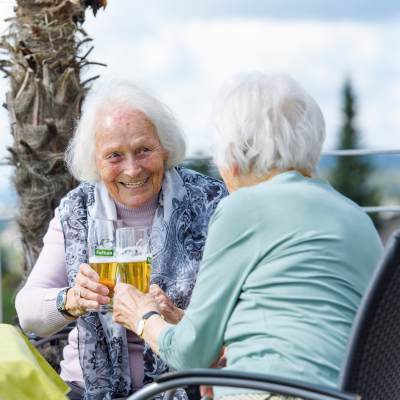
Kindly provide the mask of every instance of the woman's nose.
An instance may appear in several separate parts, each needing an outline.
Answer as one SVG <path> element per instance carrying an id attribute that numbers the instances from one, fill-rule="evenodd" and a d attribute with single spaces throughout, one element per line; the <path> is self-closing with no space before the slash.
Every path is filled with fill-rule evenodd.
<path id="1" fill-rule="evenodd" d="M 138 176 L 142 169 L 138 161 L 134 159 L 127 161 L 127 162 L 124 173 L 129 176 L 134 177 Z"/>

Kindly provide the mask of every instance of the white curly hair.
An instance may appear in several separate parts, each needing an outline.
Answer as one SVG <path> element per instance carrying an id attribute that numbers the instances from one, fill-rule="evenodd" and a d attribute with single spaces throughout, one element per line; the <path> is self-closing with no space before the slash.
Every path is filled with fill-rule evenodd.
<path id="1" fill-rule="evenodd" d="M 261 72 L 243 72 L 234 76 L 223 85 L 214 106 L 212 122 L 214 146 L 212 148 L 216 165 L 224 169 L 237 165 L 241 174 L 253 173 L 258 176 L 268 174 L 275 168 L 283 172 L 293 169 L 308 172 L 311 176 L 315 175 L 325 136 L 325 123 L 323 115 L 318 105 L 311 95 L 296 81 L 287 74 L 282 72 L 265 73 Z"/>
<path id="2" fill-rule="evenodd" d="M 165 170 L 177 165 L 184 159 L 186 152 L 186 138 L 172 111 L 159 97 L 141 84 L 126 79 L 114 79 L 109 81 L 98 90 L 91 93 L 84 101 L 83 112 L 78 121 L 72 138 L 69 143 L 65 153 L 65 162 L 70 173 L 79 181 L 94 183 L 101 181 L 100 175 L 97 169 L 95 159 L 95 139 L 94 128 L 100 112 L 105 114 L 116 106 L 120 107 L 129 111 L 141 111 L 156 128 L 156 133 L 163 147 L 168 153 L 168 157 L 165 162 Z"/>

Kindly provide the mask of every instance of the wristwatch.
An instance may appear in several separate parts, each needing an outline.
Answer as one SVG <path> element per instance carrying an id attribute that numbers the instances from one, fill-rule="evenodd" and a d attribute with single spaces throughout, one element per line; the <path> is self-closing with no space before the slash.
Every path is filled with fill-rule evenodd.
<path id="1" fill-rule="evenodd" d="M 142 340 L 143 331 L 144 333 L 145 322 L 149 317 L 156 314 L 164 318 L 160 313 L 153 311 L 151 311 L 142 316 L 142 317 L 139 321 L 137 327 L 137 334 Z"/>
<path id="2" fill-rule="evenodd" d="M 57 297 L 56 306 L 57 304 L 57 310 L 67 317 L 76 319 L 76 317 L 72 315 L 65 309 L 65 305 L 67 297 L 67 291 L 71 288 L 69 287 L 66 288 L 60 291 Z"/>

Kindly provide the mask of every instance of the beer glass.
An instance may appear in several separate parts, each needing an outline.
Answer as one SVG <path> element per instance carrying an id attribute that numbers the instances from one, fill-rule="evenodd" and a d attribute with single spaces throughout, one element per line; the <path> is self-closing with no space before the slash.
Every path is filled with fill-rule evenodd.
<path id="1" fill-rule="evenodd" d="M 87 308 L 87 312 L 113 312 L 113 304 L 112 300 L 114 295 L 114 290 L 116 283 L 118 269 L 116 259 L 116 229 L 122 228 L 123 224 L 122 220 L 107 220 L 93 219 L 88 216 L 88 241 L 89 263 L 90 267 L 98 274 L 100 278 L 99 283 L 107 287 L 109 291 L 110 302 L 105 305 L 100 303 L 98 308 Z"/>
<path id="2" fill-rule="evenodd" d="M 130 284 L 134 286 L 140 291 L 144 293 L 149 293 L 152 253 L 151 242 L 149 228 L 139 227 L 134 227 L 132 228 L 127 228 L 117 229 L 117 261 L 118 269 L 120 274 L 121 282 Z"/>

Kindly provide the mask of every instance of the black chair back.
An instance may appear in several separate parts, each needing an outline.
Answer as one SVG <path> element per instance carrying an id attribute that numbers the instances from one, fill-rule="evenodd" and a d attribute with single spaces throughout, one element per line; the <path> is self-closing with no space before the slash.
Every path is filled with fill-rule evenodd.
<path id="1" fill-rule="evenodd" d="M 374 273 L 363 297 L 353 325 L 339 379 L 338 390 L 361 395 L 362 400 L 384 400 L 400 398 L 400 229 L 392 234 L 386 247 L 385 252 Z"/>
<path id="2" fill-rule="evenodd" d="M 247 389 L 261 391 L 269 393 L 278 393 L 287 396 L 292 396 L 293 400 L 299 399 L 308 400 L 362 400 L 359 396 L 351 394 L 339 392 L 336 390 L 302 382 L 246 372 L 231 371 L 212 369 L 193 369 L 189 370 L 169 373 L 160 376 L 152 383 L 144 387 L 132 395 L 126 400 L 152 400 L 161 393 L 165 393 L 163 400 L 173 400 L 176 388 L 187 388 L 193 386 L 203 385 L 210 386 L 221 386 L 244 389 L 245 394 Z M 246 395 L 231 396 L 240 399 L 249 399 L 250 397 Z M 279 396 L 270 396 L 266 398 L 287 398 Z"/>

